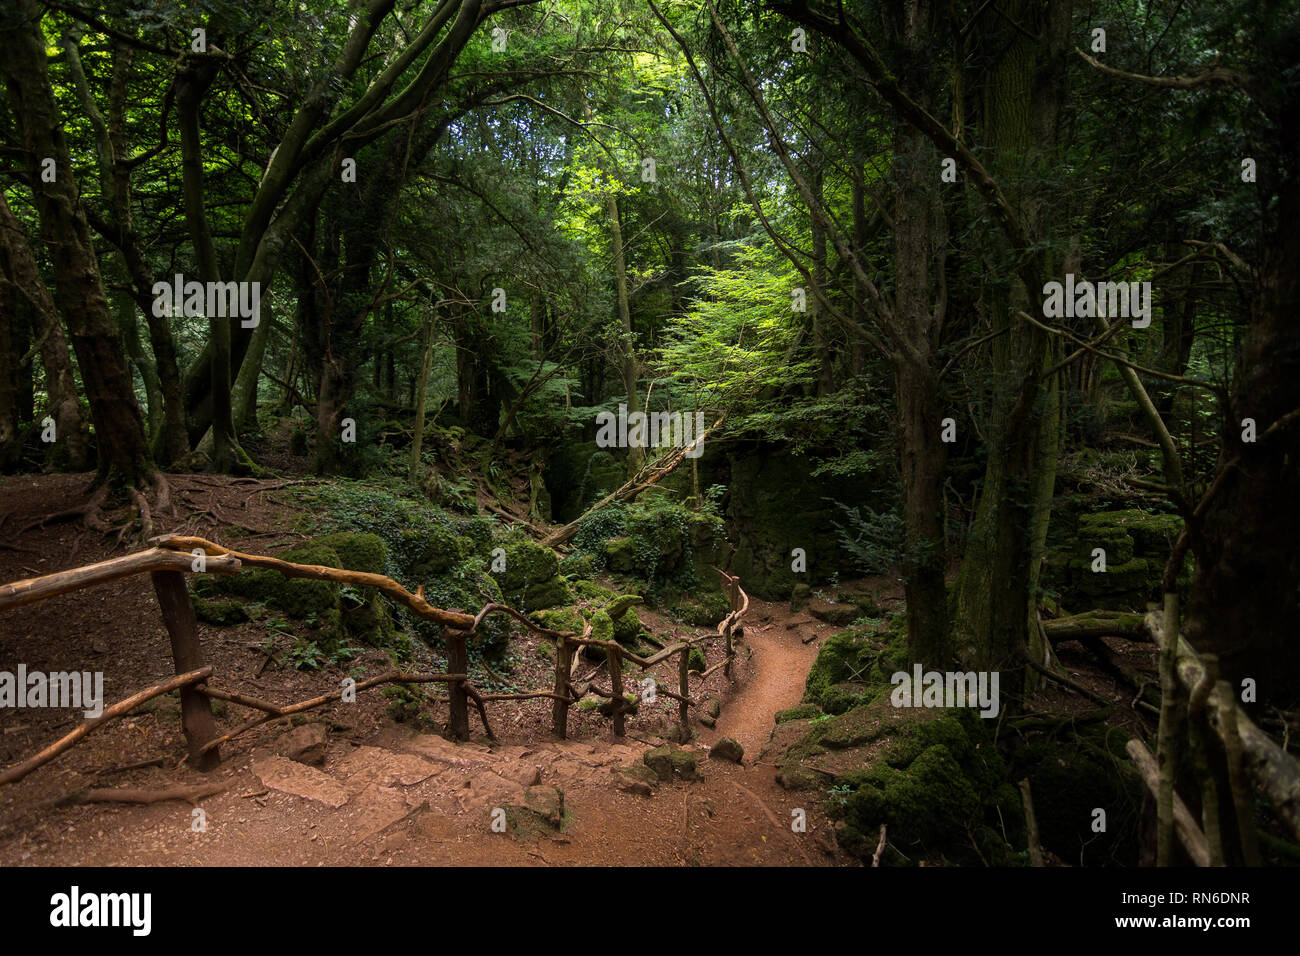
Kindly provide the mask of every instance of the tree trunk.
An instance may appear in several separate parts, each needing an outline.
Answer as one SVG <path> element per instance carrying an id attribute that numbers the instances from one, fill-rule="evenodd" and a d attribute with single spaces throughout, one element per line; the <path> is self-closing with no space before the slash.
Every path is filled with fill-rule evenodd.
<path id="1" fill-rule="evenodd" d="M 945 532 L 943 525 L 943 484 L 946 453 L 941 433 L 938 385 L 934 368 L 927 363 L 914 363 L 900 359 L 894 364 L 899 412 L 899 436 L 906 542 L 903 571 L 907 618 L 909 658 L 914 662 L 945 669 L 951 658 L 945 579 L 946 563 Z"/>
<path id="2" fill-rule="evenodd" d="M 610 229 L 620 331 L 620 370 L 629 413 L 639 408 L 637 394 L 638 369 L 629 306 L 624 250 L 617 198 L 612 191 L 607 198 L 607 207 Z M 630 477 L 639 471 L 644 461 L 646 451 L 639 447 L 628 447 L 627 472 Z"/>
<path id="3" fill-rule="evenodd" d="M 893 362 L 899 418 L 899 447 L 905 527 L 904 578 L 908 623 L 909 656 L 914 663 L 946 668 L 951 656 L 945 577 L 947 563 L 943 508 L 943 487 L 946 446 L 942 440 L 940 393 L 935 351 L 942 322 L 942 303 L 934 308 L 934 281 L 943 282 L 943 248 L 947 237 L 943 213 L 934 194 L 936 156 L 920 132 L 901 122 L 895 132 L 893 175 L 896 186 L 894 217 L 895 318 L 905 342 L 895 348 Z M 911 47 L 918 41 L 914 20 L 905 37 Z"/>
<path id="4" fill-rule="evenodd" d="M 1218 467 L 1229 469 L 1199 524 L 1191 526 L 1191 546 L 1198 560 L 1186 613 L 1185 635 L 1196 651 L 1219 654 L 1222 675 L 1240 690 L 1243 677 L 1258 681 L 1258 699 L 1283 708 L 1300 703 L 1300 654 L 1296 654 L 1300 620 L 1296 582 L 1300 580 L 1300 463 L 1300 420 L 1290 419 L 1269 436 L 1267 430 L 1300 408 L 1300 355 L 1295 322 L 1300 310 L 1300 204 L 1300 132 L 1293 120 L 1300 108 L 1294 101 L 1283 114 L 1293 119 L 1278 124 L 1288 174 L 1278 187 L 1277 225 L 1271 238 L 1260 245 L 1265 254 L 1258 273 L 1255 302 L 1243 346 L 1233 399 L 1222 420 L 1224 442 Z M 1258 439 L 1254 442 L 1242 442 L 1243 420 L 1254 418 Z"/>
<path id="5" fill-rule="evenodd" d="M 184 210 L 198 266 L 199 280 L 205 283 L 221 281 L 220 270 L 204 207 L 203 161 L 199 115 L 202 100 L 217 75 L 217 67 L 211 61 L 189 64 L 177 78 L 177 107 L 181 137 Z M 209 315 L 208 322 L 211 348 L 210 385 L 212 421 L 211 467 L 215 472 L 230 473 L 245 463 L 234 426 L 232 395 L 231 327 L 236 319 Z"/>
<path id="6" fill-rule="evenodd" d="M 154 315 L 152 290 L 155 280 L 141 241 L 133 226 L 130 176 L 132 170 L 122 161 L 130 152 L 127 141 L 126 118 L 134 50 L 122 41 L 114 44 L 108 118 L 100 112 L 84 72 L 79 50 L 80 27 L 78 23 L 62 38 L 68 71 L 95 134 L 101 193 L 109 211 L 109 222 L 92 217 L 91 224 L 120 251 L 136 305 L 146 317 L 154 356 L 152 364 L 158 388 L 149 394 L 149 430 L 152 453 L 164 466 L 177 461 L 189 451 L 178 363 L 168 317 Z M 124 326 L 128 348 L 134 361 L 149 385 L 139 350 L 138 333 Z"/>
<path id="7" fill-rule="evenodd" d="M 92 461 L 88 427 L 82 414 L 69 350 L 54 302 L 45 284 L 25 234 L 0 193 L 0 275 L 7 278 L 0 290 L 0 311 L 32 316 L 31 324 L 39 341 L 50 415 L 56 423 L 55 462 L 75 471 L 87 469 Z M 17 352 L 8 368 L 18 375 L 17 361 L 23 353 Z M 25 419 L 20 415 L 15 416 L 14 427 Z M 15 413 L 19 409 L 15 392 Z"/>
<path id="8" fill-rule="evenodd" d="M 41 7 L 33 0 L 17 0 L 0 15 L 0 34 L 6 52 L 0 63 L 28 158 L 33 192 L 55 277 L 55 303 L 66 319 L 88 398 L 99 447 L 99 480 L 117 477 L 134 486 L 141 486 L 155 470 L 119 334 L 105 295 L 87 220 L 79 199 L 71 160 L 46 67 L 46 44 L 41 27 Z M 42 182 L 42 159 L 55 160 L 55 182 Z"/>
<path id="9" fill-rule="evenodd" d="M 409 476 L 412 481 L 419 481 L 423 439 L 426 426 L 426 405 L 428 384 L 432 363 L 434 332 L 434 315 L 430 314 L 428 322 L 421 331 L 420 342 L 421 363 L 416 386 L 416 404 L 413 439 L 411 447 L 409 467 Z"/>
<path id="10" fill-rule="evenodd" d="M 1040 252 L 1010 273 L 1009 283 L 990 292 L 987 308 L 996 330 L 1007 329 L 992 345 L 994 394 L 986 433 L 988 456 L 984 480 L 954 599 L 960 657 L 980 669 L 1001 671 L 1001 689 L 1015 697 L 1026 687 L 1023 656 L 1036 653 L 1034 590 L 1040 538 L 1049 516 L 1055 465 L 1055 405 L 1042 374 L 1053 350 L 1047 333 L 1015 317 L 1016 310 L 1038 312 L 1039 277 L 1047 270 Z M 1052 153 L 1055 141 L 1055 117 L 1064 88 L 1053 76 L 1065 60 L 1059 51 L 1063 24 L 1068 27 L 1070 4 L 1046 0 L 1015 0 L 1004 5 L 1004 16 L 984 19 L 985 41 L 1004 52 L 986 73 L 980 104 L 982 141 L 990 153 L 990 164 L 1009 184 L 1024 178 L 1032 156 Z M 1039 236 L 1037 211 L 1045 199 L 1017 183 L 1012 193 L 1026 236 L 1031 240 Z M 1002 256 L 1011 251 L 1000 242 Z"/>

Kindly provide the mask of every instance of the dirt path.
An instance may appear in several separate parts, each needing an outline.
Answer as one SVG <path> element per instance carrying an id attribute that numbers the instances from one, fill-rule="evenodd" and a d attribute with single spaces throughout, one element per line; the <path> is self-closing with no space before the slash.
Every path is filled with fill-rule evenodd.
<path id="1" fill-rule="evenodd" d="M 323 763 L 313 768 L 275 755 L 284 728 L 269 725 L 224 749 L 221 768 L 207 776 L 174 763 L 183 749 L 175 701 L 166 700 L 105 728 L 49 766 L 0 791 L 0 865 L 854 865 L 837 849 L 816 793 L 787 794 L 775 782 L 775 770 L 762 756 L 777 711 L 797 703 L 819 642 L 804 645 L 800 638 L 834 631 L 781 604 L 753 600 L 731 684 L 718 671 L 698 691 L 724 704 L 716 728 L 700 727 L 692 745 L 702 779 L 659 784 L 649 794 L 627 791 L 617 771 L 642 764 L 642 756 L 675 722 L 676 704 L 666 699 L 631 724 L 632 737 L 616 739 L 605 720 L 574 712 L 567 742 L 550 739 L 545 722 L 516 706 L 493 720 L 500 740 L 456 744 L 387 719 L 383 697 L 368 695 L 351 710 L 324 716 L 329 730 Z M 0 621 L 0 658 L 47 670 L 88 667 L 107 672 L 105 698 L 111 700 L 170 673 L 169 645 L 151 592 L 130 578 L 18 609 Z M 0 582 L 45 573 L 122 553 L 106 542 L 68 523 L 15 534 L 27 521 L 81 495 L 88 476 L 35 476 L 0 484 L 0 513 L 8 547 L 0 550 Z M 318 694 L 336 676 L 264 669 L 260 632 L 251 625 L 204 629 L 205 654 L 225 681 L 255 695 L 286 703 Z M 233 516 L 260 533 L 251 550 L 274 549 L 296 540 L 260 531 L 291 526 L 292 505 L 276 498 L 173 476 L 180 498 L 193 509 Z M 493 810 L 519 802 L 532 784 L 562 790 L 567 819 L 563 829 L 520 838 L 493 831 Z M 0 710 L 0 764 L 13 763 L 66 731 L 67 716 L 56 710 Z M 155 789 L 216 780 L 227 788 L 192 807 L 187 803 L 54 805 L 60 797 L 92 787 Z M 708 747 L 724 735 L 738 740 L 746 750 L 743 766 L 708 758 Z M 113 771 L 163 755 L 166 765 Z M 806 832 L 792 832 L 791 815 L 808 817 Z M 657 619 L 666 637 L 682 629 Z"/>
<path id="2" fill-rule="evenodd" d="M 799 704 L 808 672 L 817 654 L 817 641 L 805 645 L 801 639 L 808 635 L 804 628 L 786 628 L 791 616 L 786 605 L 753 601 L 751 620 L 757 621 L 770 615 L 773 619 L 765 624 L 750 625 L 746 630 L 745 641 L 752 653 L 750 664 L 751 677 L 728 702 L 719 719 L 711 741 L 728 735 L 741 743 L 747 754 L 756 755 L 771 734 L 775 712 Z"/>
<path id="3" fill-rule="evenodd" d="M 852 865 L 838 850 L 813 793 L 788 794 L 775 783 L 775 769 L 758 757 L 772 730 L 774 713 L 797 702 L 817 645 L 799 641 L 805 629 L 786 630 L 787 609 L 758 602 L 756 615 L 774 618 L 746 634 L 749 659 L 737 665 L 737 682 L 717 727 L 693 745 L 702 779 L 661 784 L 649 796 L 623 790 L 616 771 L 637 765 L 654 740 L 617 739 L 607 732 L 580 740 L 506 740 L 457 744 L 391 723 L 365 736 L 333 737 L 319 770 L 273 755 L 271 741 L 230 757 L 215 776 L 229 785 L 225 792 L 202 800 L 203 830 L 194 831 L 195 809 L 184 803 L 132 806 L 101 805 L 60 808 L 0 843 L 0 862 L 7 864 L 136 865 Z M 525 786 L 558 787 L 570 817 L 562 831 L 506 836 L 491 827 L 495 808 L 523 803 Z M 743 766 L 707 758 L 708 745 L 724 735 L 736 738 L 747 750 Z M 156 786 L 174 777 L 157 769 L 137 786 Z M 807 830 L 796 834 L 789 824 L 794 815 L 807 817 Z"/>

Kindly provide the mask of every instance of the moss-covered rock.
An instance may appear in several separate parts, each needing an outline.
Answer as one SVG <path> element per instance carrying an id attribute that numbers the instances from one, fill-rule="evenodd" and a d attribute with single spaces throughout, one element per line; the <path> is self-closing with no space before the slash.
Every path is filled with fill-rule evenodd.
<path id="1" fill-rule="evenodd" d="M 382 538 L 375 534 L 361 533 L 338 532 L 313 538 L 311 544 L 333 550 L 340 562 L 337 566 L 350 570 L 378 574 L 386 574 L 387 550 Z"/>
<path id="2" fill-rule="evenodd" d="M 613 637 L 619 643 L 629 647 L 635 646 L 648 631 L 642 624 L 636 610 L 625 609 L 621 614 L 613 618 Z M 610 609 L 606 608 L 604 613 L 611 614 Z"/>
<path id="3" fill-rule="evenodd" d="M 641 604 L 643 599 L 639 595 L 631 594 L 616 596 L 605 608 L 610 617 L 616 621 L 632 608 L 636 605 Z"/>
<path id="4" fill-rule="evenodd" d="M 339 601 L 338 585 L 330 582 L 285 577 L 277 571 L 266 569 L 257 569 L 218 579 L 221 589 L 255 600 L 262 601 L 283 611 L 292 618 L 303 619 L 331 610 L 337 610 Z M 279 558 L 294 563 L 339 568 L 342 561 L 332 548 L 309 541 L 281 553 Z"/>
<path id="5" fill-rule="evenodd" d="M 868 685 L 862 682 L 843 681 L 830 685 L 820 699 L 822 708 L 827 714 L 840 715 L 869 700 L 873 697 L 873 689 Z"/>
<path id="6" fill-rule="evenodd" d="M 1144 788 L 1124 754 L 1128 735 L 1122 728 L 1104 725 L 1076 729 L 1073 739 L 1033 739 L 1017 750 L 1011 760 L 1010 779 L 1029 778 L 1042 845 L 1064 859 L 1086 866 L 1136 866 L 1138 861 Z M 1106 829 L 1102 833 L 1093 831 L 1096 807 L 1106 810 Z"/>
<path id="7" fill-rule="evenodd" d="M 981 799 L 948 749 L 940 744 L 926 749 L 904 768 L 879 763 L 859 779 L 857 788 L 847 801 L 846 826 L 840 833 L 840 842 L 848 851 L 864 857 L 874 850 L 872 835 L 884 824 L 892 838 L 896 835 L 903 845 L 919 843 L 932 846 L 940 846 L 957 838 L 971 819 L 977 817 L 981 804 Z"/>
<path id="8" fill-rule="evenodd" d="M 886 694 L 877 693 L 874 700 L 833 717 L 789 722 L 792 728 L 802 724 L 805 732 L 777 754 L 778 782 L 787 789 L 828 789 L 827 812 L 843 821 L 837 839 L 850 852 L 867 859 L 875 850 L 881 823 L 888 826 L 892 844 L 895 832 L 923 855 L 931 854 L 960 862 L 980 862 L 969 850 L 973 835 L 985 860 L 1001 866 L 1016 862 L 1014 851 L 996 830 L 1006 825 L 1009 840 L 1019 839 L 1017 828 L 1020 817 L 1016 791 L 1006 788 L 1007 770 L 991 741 L 989 727 L 969 710 L 949 711 L 892 707 Z M 904 862 L 898 855 L 887 861 Z"/>
<path id="9" fill-rule="evenodd" d="M 869 697 L 872 686 L 878 690 L 889 683 L 889 678 L 894 672 L 907 669 L 905 638 L 901 628 L 881 633 L 866 630 L 850 629 L 833 635 L 824 642 L 808 674 L 803 702 L 816 705 L 827 711 L 826 698 L 832 686 L 846 682 L 857 682 L 868 686 L 862 693 Z"/>
<path id="10" fill-rule="evenodd" d="M 716 625 L 726 617 L 730 610 L 730 605 L 726 596 L 720 591 L 703 591 L 684 596 L 669 609 L 671 616 L 694 627 L 710 627 Z"/>
<path id="11" fill-rule="evenodd" d="M 808 604 L 809 613 L 814 617 L 835 626 L 846 626 L 853 623 L 860 615 L 857 606 L 851 603 L 833 603 L 823 599 L 814 597 Z"/>
<path id="12" fill-rule="evenodd" d="M 599 641 L 612 641 L 614 637 L 614 623 L 605 611 L 596 611 L 589 620 L 592 626 L 591 639 Z"/>
<path id="13" fill-rule="evenodd" d="M 693 753 L 666 745 L 648 750 L 643 756 L 643 763 L 654 771 L 659 780 L 664 782 L 672 780 L 675 776 L 684 780 L 698 780 L 695 757 Z"/>
<path id="14" fill-rule="evenodd" d="M 688 654 L 688 669 L 701 672 L 707 669 L 707 660 L 701 648 L 697 646 L 691 648 Z"/>
<path id="15" fill-rule="evenodd" d="M 381 598 L 376 597 L 367 602 L 342 610 L 343 626 L 348 633 L 365 644 L 376 647 L 387 647 L 393 642 L 395 631 L 392 616 L 387 603 Z"/>
<path id="16" fill-rule="evenodd" d="M 835 599 L 838 604 L 843 604 L 853 605 L 856 609 L 857 617 L 867 617 L 876 618 L 881 617 L 884 613 L 874 595 L 870 592 L 864 589 L 845 587 L 836 592 Z"/>
<path id="17" fill-rule="evenodd" d="M 506 539 L 500 545 L 504 551 L 504 568 L 500 570 L 493 569 L 492 574 L 497 581 L 507 602 L 526 612 L 573 602 L 573 594 L 567 582 L 559 574 L 558 557 L 554 551 L 536 542 L 521 536 Z"/>
<path id="18" fill-rule="evenodd" d="M 245 607 L 237 601 L 225 600 L 210 600 L 196 597 L 192 599 L 196 616 L 200 621 L 217 626 L 228 626 L 249 621 L 250 616 Z"/>
<path id="19" fill-rule="evenodd" d="M 595 605 L 605 605 L 611 603 L 616 598 L 616 593 L 612 590 L 600 585 L 593 581 L 580 579 L 572 582 L 572 590 L 577 598 Z"/>
<path id="20" fill-rule="evenodd" d="M 789 721 L 810 718 L 819 716 L 822 712 L 816 704 L 800 704 L 793 707 L 778 711 L 775 716 L 775 723 L 783 723 Z"/>
<path id="21" fill-rule="evenodd" d="M 1044 578 L 1046 585 L 1060 592 L 1062 604 L 1117 610 L 1139 610 L 1147 601 L 1159 598 L 1161 576 L 1173 544 L 1183 525 L 1176 515 L 1146 513 L 1136 509 L 1112 511 L 1077 512 L 1076 529 L 1072 534 L 1055 528 L 1051 536 L 1054 542 Z M 1105 551 L 1106 571 L 1093 571 L 1095 548 L 1101 548 Z M 1178 580 L 1181 590 L 1190 584 L 1191 560 Z M 1054 521 L 1065 521 L 1074 511 L 1066 510 L 1063 517 L 1054 517 Z"/>

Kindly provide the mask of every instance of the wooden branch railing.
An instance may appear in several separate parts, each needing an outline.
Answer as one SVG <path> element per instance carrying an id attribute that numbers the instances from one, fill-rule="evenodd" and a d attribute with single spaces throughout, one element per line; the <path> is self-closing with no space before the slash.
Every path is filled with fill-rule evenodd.
<path id="1" fill-rule="evenodd" d="M 194 555 L 178 553 L 176 549 L 155 548 L 71 570 L 0 585 L 0 612 L 40 600 L 140 573 L 167 570 L 186 572 L 193 570 Z M 239 558 L 221 551 L 214 553 L 220 556 L 206 559 L 206 572 L 216 574 L 233 574 L 241 569 Z"/>
<path id="2" fill-rule="evenodd" d="M 184 580 L 184 572 L 235 574 L 245 566 L 271 569 L 285 576 L 374 588 L 422 618 L 441 625 L 447 646 L 447 673 L 431 674 L 390 671 L 354 685 L 358 692 L 388 683 L 447 683 L 449 687 L 449 729 L 453 738 L 469 737 L 468 704 L 474 703 L 486 733 L 493 736 L 485 704 L 496 701 L 551 698 L 553 733 L 566 738 L 568 709 L 591 692 L 608 699 L 614 735 L 625 736 L 625 716 L 635 706 L 624 697 L 623 669 L 627 661 L 645 670 L 676 655 L 680 661 L 677 693 L 656 682 L 656 690 L 679 703 L 679 722 L 684 737 L 688 732 L 689 707 L 699 705 L 689 692 L 689 652 L 703 640 L 719 637 L 725 639 L 725 658 L 700 674 L 702 680 L 722 665 L 730 677 L 735 627 L 750 605 L 737 577 L 718 571 L 731 608 L 714 635 L 675 642 L 644 658 L 614 641 L 594 640 L 589 622 L 581 634 L 546 629 L 507 605 L 489 603 L 475 615 L 433 607 L 425 599 L 423 586 L 413 593 L 385 575 L 298 563 L 237 551 L 200 537 L 166 535 L 151 539 L 152 549 L 87 566 L 0 586 L 0 611 L 140 573 L 150 574 L 171 643 L 177 676 L 126 698 L 25 761 L 0 773 L 0 784 L 17 781 L 70 748 L 96 728 L 159 695 L 179 689 L 188 760 L 198 769 L 208 770 L 220 763 L 219 745 L 266 723 L 342 700 L 338 691 L 282 706 L 207 684 L 213 670 L 203 665 L 194 610 Z M 556 646 L 555 682 L 551 690 L 510 694 L 484 694 L 469 681 L 466 641 L 492 613 L 504 613 Z M 576 653 L 585 646 L 604 650 L 611 688 L 608 692 L 590 682 L 582 691 L 572 682 Z M 209 701 L 220 700 L 258 711 L 260 715 L 219 736 Z"/>
<path id="3" fill-rule="evenodd" d="M 1255 830 L 1253 801 L 1246 780 L 1250 777 L 1294 839 L 1300 840 L 1300 761 L 1287 753 L 1253 723 L 1238 703 L 1230 684 L 1217 678 L 1217 658 L 1211 655 L 1200 656 L 1176 628 L 1167 633 L 1168 600 L 1164 611 L 1147 614 L 1146 625 L 1156 643 L 1170 657 L 1171 676 L 1179 693 L 1174 700 L 1174 709 L 1180 713 L 1178 737 L 1186 731 L 1194 745 L 1195 775 L 1203 785 L 1200 821 L 1191 815 L 1174 787 L 1169 787 L 1168 825 L 1170 833 L 1196 865 L 1223 865 L 1236 855 L 1245 865 L 1258 865 L 1258 845 Z M 1130 740 L 1127 749 L 1147 787 L 1159 802 L 1164 778 L 1173 776 L 1138 740 Z M 1162 710 L 1170 704 L 1169 695 L 1165 695 Z"/>

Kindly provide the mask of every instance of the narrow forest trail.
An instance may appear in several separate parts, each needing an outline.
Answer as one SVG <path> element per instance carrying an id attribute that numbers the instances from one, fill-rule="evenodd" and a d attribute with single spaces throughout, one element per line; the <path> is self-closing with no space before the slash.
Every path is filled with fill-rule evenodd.
<path id="1" fill-rule="evenodd" d="M 762 756 L 778 711 L 798 703 L 820 641 L 802 641 L 835 630 L 782 604 L 752 600 L 730 686 L 718 671 L 703 691 L 723 704 L 715 729 L 696 724 L 697 737 L 691 744 L 701 779 L 630 789 L 620 770 L 643 767 L 642 757 L 675 722 L 676 703 L 665 699 L 625 739 L 614 738 L 606 720 L 574 717 L 571 740 L 553 740 L 540 722 L 503 707 L 493 721 L 499 740 L 456 743 L 387 719 L 383 697 L 366 695 L 353 711 L 325 716 L 324 760 L 313 767 L 276 754 L 286 726 L 270 726 L 223 750 L 223 764 L 208 776 L 173 763 L 115 773 L 108 769 L 181 751 L 178 714 L 165 703 L 104 728 L 45 769 L 0 790 L 0 865 L 851 865 L 855 862 L 835 849 L 830 821 L 820 813 L 820 793 L 787 793 L 775 783 L 775 768 Z M 123 580 L 11 611 L 0 625 L 0 656 L 52 670 L 86 661 L 109 672 L 108 698 L 168 671 L 167 639 L 152 595 L 134 579 Z M 208 660 L 236 686 L 286 702 L 320 693 L 322 677 L 289 669 L 262 672 L 253 630 L 207 628 L 204 640 Z M 0 581 L 120 553 L 70 524 L 14 535 L 14 550 L 0 550 Z M 561 790 L 566 817 L 563 828 L 521 836 L 492 831 L 493 809 L 521 804 L 530 785 Z M 227 785 L 194 807 L 187 803 L 57 805 L 58 799 L 90 787 L 157 789 L 212 781 Z M 0 488 L 0 506 L 19 523 L 76 494 L 85 478 L 49 476 Z M 7 764 L 34 751 L 64 729 L 55 711 L 6 712 L 0 742 Z M 211 489 L 202 503 L 266 528 L 285 527 L 291 516 L 287 505 L 233 488 Z M 708 758 L 709 747 L 727 735 L 745 747 L 743 765 Z M 681 630 L 648 611 L 650 626 L 674 634 Z M 806 811 L 807 832 L 791 831 L 794 810 Z"/>
<path id="2" fill-rule="evenodd" d="M 659 784 L 649 796 L 623 790 L 618 770 L 637 767 L 654 741 L 605 733 L 575 741 L 513 739 L 503 731 L 501 741 L 457 743 L 390 723 L 363 738 L 331 739 L 320 769 L 275 755 L 269 745 L 234 754 L 213 777 L 229 784 L 227 790 L 202 801 L 205 831 L 192 832 L 193 808 L 177 802 L 147 806 L 98 805 L 66 808 L 17 840 L 0 843 L 0 862 L 93 865 L 848 865 L 853 862 L 838 851 L 813 793 L 788 794 L 775 783 L 775 769 L 759 756 L 772 731 L 775 712 L 798 702 L 817 645 L 800 640 L 819 624 L 803 618 L 793 625 L 787 606 L 754 601 L 753 614 L 767 622 L 747 629 L 736 679 L 717 726 L 692 744 L 702 779 Z M 518 836 L 492 831 L 493 810 L 523 803 L 526 787 L 559 788 L 567 816 L 563 829 Z M 708 758 L 708 746 L 726 735 L 746 747 L 743 766 Z M 38 856 L 20 852 L 55 835 L 41 833 L 48 825 L 59 834 Z M 789 822 L 797 808 L 807 812 L 807 832 L 794 833 Z"/>
<path id="3" fill-rule="evenodd" d="M 798 704 L 803 694 L 806 677 L 819 649 L 815 642 L 804 644 L 802 638 L 807 635 L 803 629 L 785 627 L 793 619 L 802 619 L 790 614 L 788 606 L 753 600 L 749 620 L 754 621 L 771 616 L 772 621 L 760 625 L 748 624 L 745 633 L 745 642 L 752 654 L 750 661 L 750 677 L 730 699 L 719 718 L 712 740 L 725 736 L 732 737 L 744 747 L 746 754 L 756 755 L 771 735 L 775 713 Z"/>

